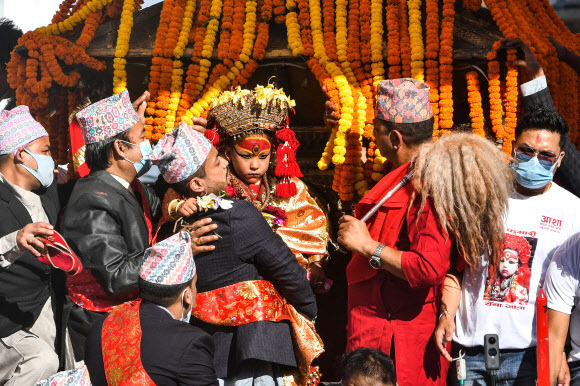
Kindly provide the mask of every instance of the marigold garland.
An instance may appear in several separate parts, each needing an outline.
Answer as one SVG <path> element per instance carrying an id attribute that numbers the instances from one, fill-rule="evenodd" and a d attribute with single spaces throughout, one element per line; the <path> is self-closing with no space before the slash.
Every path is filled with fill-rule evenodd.
<path id="1" fill-rule="evenodd" d="M 503 139 L 504 135 L 503 122 L 502 123 L 503 115 L 503 111 L 501 98 L 500 79 L 500 68 L 499 63 L 496 59 L 497 57 L 496 49 L 499 48 L 500 42 L 495 43 L 493 49 L 487 56 L 488 62 L 488 84 L 490 108 L 490 114 L 489 114 L 493 132 L 495 133 L 497 139 Z"/>
<path id="2" fill-rule="evenodd" d="M 485 138 L 483 109 L 482 106 L 482 100 L 480 90 L 478 75 L 476 71 L 471 71 L 466 73 L 466 77 L 468 94 L 468 101 L 470 108 L 469 116 L 471 121 L 472 132 Z"/>
<path id="3" fill-rule="evenodd" d="M 426 30 L 425 53 L 425 81 L 430 87 L 430 101 L 434 118 L 433 131 L 433 137 L 437 138 L 439 134 L 439 64 L 438 60 L 439 50 L 439 0 L 426 0 Z"/>
<path id="4" fill-rule="evenodd" d="M 506 66 L 507 65 L 505 98 L 506 102 L 505 107 L 505 123 L 502 150 L 507 154 L 512 154 L 512 143 L 515 139 L 515 128 L 517 124 L 518 89 L 518 69 L 514 62 L 517 61 L 516 50 L 507 50 Z"/>
<path id="5" fill-rule="evenodd" d="M 411 77 L 411 51 L 409 31 L 408 22 L 408 13 L 407 0 L 399 0 L 398 9 L 399 7 L 399 38 L 400 36 L 399 44 L 401 52 L 400 53 L 402 73 L 402 77 Z"/>
<path id="6" fill-rule="evenodd" d="M 424 82 L 424 56 L 423 35 L 421 23 L 421 0 L 408 0 L 409 28 L 408 26 L 411 48 L 411 77 Z"/>
<path id="7" fill-rule="evenodd" d="M 300 28 L 300 25 L 298 21 L 297 6 L 296 0 L 286 0 L 286 4 L 287 12 L 285 20 L 287 29 L 288 43 L 293 55 L 295 56 L 304 55 L 304 47 L 302 43 Z"/>
<path id="8" fill-rule="evenodd" d="M 398 0 L 387 0 L 386 17 L 386 23 L 388 31 L 387 46 L 388 55 L 387 56 L 387 60 L 389 65 L 388 72 L 388 79 L 396 79 L 401 77 L 401 55 L 400 44 L 399 21 L 399 9 Z M 382 35 L 380 48 L 377 43 L 373 46 L 373 62 L 382 61 Z M 375 16 L 375 20 L 379 17 Z"/>
<path id="9" fill-rule="evenodd" d="M 440 51 L 439 54 L 440 69 L 439 106 L 439 125 L 442 130 L 441 134 L 448 133 L 453 125 L 453 96 L 452 91 L 453 69 L 453 30 L 455 15 L 455 0 L 443 0 L 442 14 Z"/>
<path id="10" fill-rule="evenodd" d="M 129 47 L 129 42 L 133 24 L 133 14 L 135 10 L 135 2 L 132 0 L 125 0 L 121 17 L 120 27 L 119 27 L 114 59 L 113 64 L 114 71 L 113 76 L 113 92 L 116 94 L 126 89 L 127 83 L 127 76 L 125 68 L 126 64 L 125 56 L 127 55 Z"/>
<path id="11" fill-rule="evenodd" d="M 99 11 L 113 0 L 92 0 L 79 10 L 64 20 L 45 27 L 38 28 L 36 31 L 44 34 L 57 35 L 72 31 L 77 25 L 83 21 L 93 12 Z"/>

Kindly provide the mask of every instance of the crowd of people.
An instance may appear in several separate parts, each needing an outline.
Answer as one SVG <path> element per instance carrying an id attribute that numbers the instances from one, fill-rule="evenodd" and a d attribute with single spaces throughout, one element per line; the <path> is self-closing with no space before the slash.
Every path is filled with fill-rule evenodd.
<path id="1" fill-rule="evenodd" d="M 298 142 L 287 118 L 296 102 L 272 85 L 225 91 L 214 100 L 207 119 L 195 118 L 194 125 L 180 124 L 153 145 L 146 139 L 144 116 L 149 96 L 147 91 L 132 103 L 127 90 L 81 107 L 72 118 L 82 129 L 88 175 L 59 183 L 46 129 L 32 117 L 27 106 L 8 106 L 0 115 L 0 384 L 13 385 L 318 385 L 485 385 L 493 378 L 501 384 L 534 384 L 537 378 L 535 311 L 538 289 L 544 287 L 548 300 L 550 356 L 550 383 L 580 385 L 580 206 L 580 155 L 568 138 L 568 126 L 554 108 L 542 68 L 523 41 L 506 38 L 503 48 L 517 48 L 523 74 L 529 78 L 521 87 L 525 111 L 518 119 L 512 156 L 504 156 L 493 141 L 468 133 L 452 133 L 433 141 L 433 120 L 427 84 L 410 78 L 382 80 L 377 84 L 374 135 L 379 152 L 389 160 L 390 170 L 356 206 L 354 213 L 340 218 L 335 239 L 351 256 L 346 272 L 348 296 L 342 300 L 347 312 L 346 350 L 336 362 L 342 380 L 325 378 L 316 364 L 328 340 L 318 319 L 317 296 L 328 293 L 333 281 L 327 276 L 332 225 L 325 206 L 302 178 L 296 157 Z M 497 334 L 500 369 L 492 374 L 486 366 L 483 336 Z M 580 74 L 580 57 L 553 41 L 560 58 Z M 332 130 L 341 115 L 327 101 L 323 121 Z M 160 176 L 153 185 L 140 182 L 155 164 Z M 465 375 L 449 364 L 460 359 L 465 361 Z"/>

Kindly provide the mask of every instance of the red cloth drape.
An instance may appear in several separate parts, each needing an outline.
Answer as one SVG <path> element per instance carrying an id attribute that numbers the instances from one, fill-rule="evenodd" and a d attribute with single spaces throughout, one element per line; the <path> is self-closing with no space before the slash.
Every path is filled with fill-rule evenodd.
<path id="1" fill-rule="evenodd" d="M 139 312 L 140 304 L 140 299 L 136 301 L 125 303 L 115 308 L 104 321 L 102 328 L 102 334 L 101 338 L 104 369 L 108 385 L 111 386 L 118 386 L 141 385 L 146 386 L 155 385 L 145 370 L 141 361 L 141 343 L 142 333 L 140 325 L 140 316 Z"/>

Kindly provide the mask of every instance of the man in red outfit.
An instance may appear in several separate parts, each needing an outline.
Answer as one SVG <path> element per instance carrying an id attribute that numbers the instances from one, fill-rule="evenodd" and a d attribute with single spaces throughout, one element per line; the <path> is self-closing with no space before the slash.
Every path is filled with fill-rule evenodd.
<path id="1" fill-rule="evenodd" d="M 451 265 L 450 258 L 453 243 L 444 233 L 429 200 L 422 210 L 420 195 L 411 202 L 413 186 L 409 184 L 400 189 L 365 223 L 359 220 L 410 171 L 410 162 L 421 144 L 431 140 L 433 132 L 433 117 L 429 100 L 429 86 L 413 78 L 380 81 L 377 87 L 377 101 L 374 134 L 379 151 L 392 163 L 392 170 L 360 201 L 355 210 L 355 217 L 345 216 L 340 219 L 338 241 L 354 254 L 347 269 L 348 289 L 348 351 L 366 347 L 379 349 L 388 354 L 395 362 L 399 385 L 444 385 L 448 365 L 441 358 L 430 338 L 436 324 L 441 285 Z M 337 117 L 331 113 L 330 119 Z"/>

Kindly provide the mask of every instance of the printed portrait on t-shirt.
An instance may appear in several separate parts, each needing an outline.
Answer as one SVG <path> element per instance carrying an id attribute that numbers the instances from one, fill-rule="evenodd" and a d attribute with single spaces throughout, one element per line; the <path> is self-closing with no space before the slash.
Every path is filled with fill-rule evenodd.
<path id="1" fill-rule="evenodd" d="M 506 238 L 500 258 L 498 270 L 491 266 L 488 275 L 486 287 L 483 300 L 524 305 L 528 304 L 532 262 L 537 242 L 537 238 L 519 236 L 510 234 L 506 234 Z"/>

